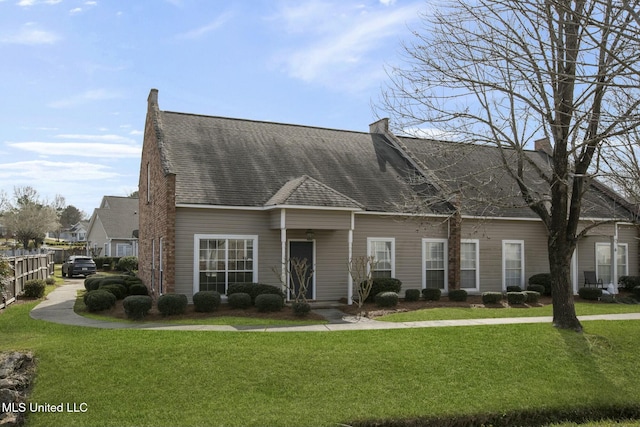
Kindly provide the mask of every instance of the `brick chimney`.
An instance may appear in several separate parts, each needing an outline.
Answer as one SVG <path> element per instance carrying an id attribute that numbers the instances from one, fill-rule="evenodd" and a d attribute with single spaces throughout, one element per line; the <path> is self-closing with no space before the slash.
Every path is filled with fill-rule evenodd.
<path id="1" fill-rule="evenodd" d="M 534 142 L 534 147 L 536 151 L 541 151 L 545 153 L 550 156 L 554 155 L 553 154 L 553 149 L 547 136 L 546 138 L 539 139 Z"/>
<path id="2" fill-rule="evenodd" d="M 158 89 L 152 88 L 148 96 L 148 106 L 158 106 Z"/>

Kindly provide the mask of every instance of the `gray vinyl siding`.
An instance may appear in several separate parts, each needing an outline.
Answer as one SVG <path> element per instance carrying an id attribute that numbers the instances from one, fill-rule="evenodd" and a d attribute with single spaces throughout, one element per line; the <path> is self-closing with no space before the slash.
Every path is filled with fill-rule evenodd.
<path id="1" fill-rule="evenodd" d="M 383 216 L 363 214 L 356 214 L 355 221 L 353 252 L 354 257 L 367 256 L 367 238 L 395 238 L 395 277 L 403 282 L 402 289 L 421 289 L 423 280 L 422 243 L 422 238 L 447 238 L 447 225 L 443 218 L 430 219 L 424 218 L 420 220 L 415 217 Z"/>
<path id="2" fill-rule="evenodd" d="M 549 268 L 547 246 L 547 234 L 546 229 L 541 221 L 520 220 L 476 220 L 464 219 L 462 223 L 462 239 L 479 239 L 480 292 L 486 292 L 490 291 L 499 292 L 503 291 L 503 273 L 502 269 L 503 249 L 503 240 L 524 241 L 524 277 L 526 286 L 529 277 L 538 273 L 549 273 Z"/>
<path id="3" fill-rule="evenodd" d="M 351 212 L 347 211 L 310 210 L 297 209 L 285 209 L 286 229 L 311 229 L 334 230 L 349 230 L 351 221 Z"/>

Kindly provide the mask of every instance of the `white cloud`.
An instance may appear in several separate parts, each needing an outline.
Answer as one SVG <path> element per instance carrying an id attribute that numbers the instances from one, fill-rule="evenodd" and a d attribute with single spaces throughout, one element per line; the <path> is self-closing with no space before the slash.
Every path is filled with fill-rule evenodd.
<path id="1" fill-rule="evenodd" d="M 44 157 L 57 156 L 65 156 L 98 158 L 139 158 L 141 154 L 141 147 L 137 146 L 119 143 L 89 142 L 50 142 L 29 141 L 25 142 L 9 142 L 5 145 L 18 149 L 32 152 Z"/>
<path id="2" fill-rule="evenodd" d="M 0 35 L 0 44 L 16 44 L 29 45 L 54 44 L 62 38 L 59 35 L 53 32 L 41 29 L 34 23 L 26 23 L 16 33 L 7 35 Z"/>
<path id="3" fill-rule="evenodd" d="M 84 162 L 58 162 L 43 160 L 30 160 L 17 162 L 0 164 L 0 180 L 10 179 L 11 180 L 27 179 L 34 180 L 64 182 L 80 182 L 90 180 L 101 180 L 115 178 L 121 175 L 112 171 L 109 167 L 104 165 Z M 45 178 L 44 171 L 55 171 L 60 172 L 53 174 L 47 173 Z"/>
<path id="4" fill-rule="evenodd" d="M 33 6 L 37 4 L 43 4 L 54 5 L 58 4 L 62 2 L 62 0 L 44 0 L 40 1 L 36 0 L 19 0 L 17 4 L 18 6 L 25 7 L 29 7 Z"/>
<path id="5" fill-rule="evenodd" d="M 366 87 L 379 81 L 385 75 L 381 65 L 389 58 L 382 56 L 384 44 L 396 44 L 400 41 L 396 39 L 399 32 L 406 29 L 407 23 L 418 18 L 418 13 L 424 3 L 415 3 L 400 7 L 368 7 L 320 2 L 310 2 L 296 7 L 282 9 L 280 14 L 274 20 L 287 31 L 296 35 L 295 47 L 282 52 L 276 60 L 290 76 L 308 82 L 315 82 L 331 86 L 340 86 L 340 90 Z"/>
<path id="6" fill-rule="evenodd" d="M 78 7 L 75 8 L 70 10 L 69 13 L 73 15 L 73 14 L 77 14 L 82 12 L 82 8 Z"/>
<path id="7" fill-rule="evenodd" d="M 90 102 L 122 98 L 122 94 L 117 91 L 113 91 L 105 89 L 96 89 L 94 90 L 89 90 L 73 96 L 49 103 L 48 106 L 52 108 L 63 108 L 72 107 L 85 104 Z"/>
<path id="8" fill-rule="evenodd" d="M 221 27 L 233 17 L 233 12 L 227 11 L 216 18 L 216 19 L 205 25 L 177 35 L 176 37 L 177 39 L 188 40 L 198 39 L 213 31 L 214 31 Z"/>

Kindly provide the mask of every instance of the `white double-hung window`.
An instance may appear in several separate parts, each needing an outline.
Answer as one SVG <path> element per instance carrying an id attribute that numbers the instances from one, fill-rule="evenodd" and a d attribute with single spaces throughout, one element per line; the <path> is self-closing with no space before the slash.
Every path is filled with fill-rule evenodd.
<path id="1" fill-rule="evenodd" d="M 446 239 L 423 239 L 423 283 L 425 288 L 434 288 L 446 291 L 448 284 L 447 266 L 448 256 L 448 247 Z"/>
<path id="2" fill-rule="evenodd" d="M 509 286 L 519 286 L 524 289 L 525 283 L 524 276 L 525 272 L 524 267 L 524 241 L 518 240 L 503 240 L 502 245 L 502 258 L 503 280 L 503 289 L 505 289 Z"/>
<path id="3" fill-rule="evenodd" d="M 475 239 L 463 239 L 461 242 L 461 272 L 460 285 L 461 289 L 469 290 L 473 290 L 475 291 L 479 289 L 479 240 Z"/>
<path id="4" fill-rule="evenodd" d="M 194 270 L 194 293 L 200 291 L 216 291 L 222 294 L 226 293 L 229 285 L 235 283 L 246 283 L 257 282 L 257 259 L 258 237 L 241 235 L 195 235 L 194 240 L 195 265 Z"/>
<path id="5" fill-rule="evenodd" d="M 368 255 L 374 257 L 374 265 L 372 269 L 372 277 L 395 277 L 395 238 L 367 238 L 368 251 Z"/>
<path id="6" fill-rule="evenodd" d="M 602 279 L 603 283 L 606 284 L 612 283 L 611 245 L 610 243 L 596 243 L 596 275 L 598 279 Z M 616 260 L 617 264 L 617 272 L 618 278 L 628 274 L 628 244 L 617 244 Z"/>

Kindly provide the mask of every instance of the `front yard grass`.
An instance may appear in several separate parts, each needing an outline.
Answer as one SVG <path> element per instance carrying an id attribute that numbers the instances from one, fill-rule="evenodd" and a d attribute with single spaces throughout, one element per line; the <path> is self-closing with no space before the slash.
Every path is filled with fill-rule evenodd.
<path id="1" fill-rule="evenodd" d="M 375 318 L 378 320 L 392 322 L 407 322 L 437 320 L 450 320 L 467 319 L 527 317 L 552 316 L 552 304 L 541 307 L 501 308 L 462 308 L 458 307 L 440 308 L 431 308 L 390 314 Z M 636 313 L 640 312 L 640 304 L 595 303 L 591 302 L 575 302 L 576 312 L 577 316 L 603 314 Z"/>
<path id="2" fill-rule="evenodd" d="M 30 402 L 87 404 L 85 413 L 31 413 L 27 420 L 27 427 L 54 426 L 331 426 L 366 419 L 393 419 L 450 414 L 510 411 L 521 409 L 592 406 L 611 403 L 640 405 L 640 372 L 637 368 L 637 344 L 640 339 L 639 321 L 584 321 L 585 334 L 556 330 L 549 324 L 534 324 L 342 332 L 286 333 L 114 330 L 66 326 L 31 319 L 28 314 L 35 302 L 8 307 L 0 316 L 0 350 L 34 350 L 39 367 Z"/>

